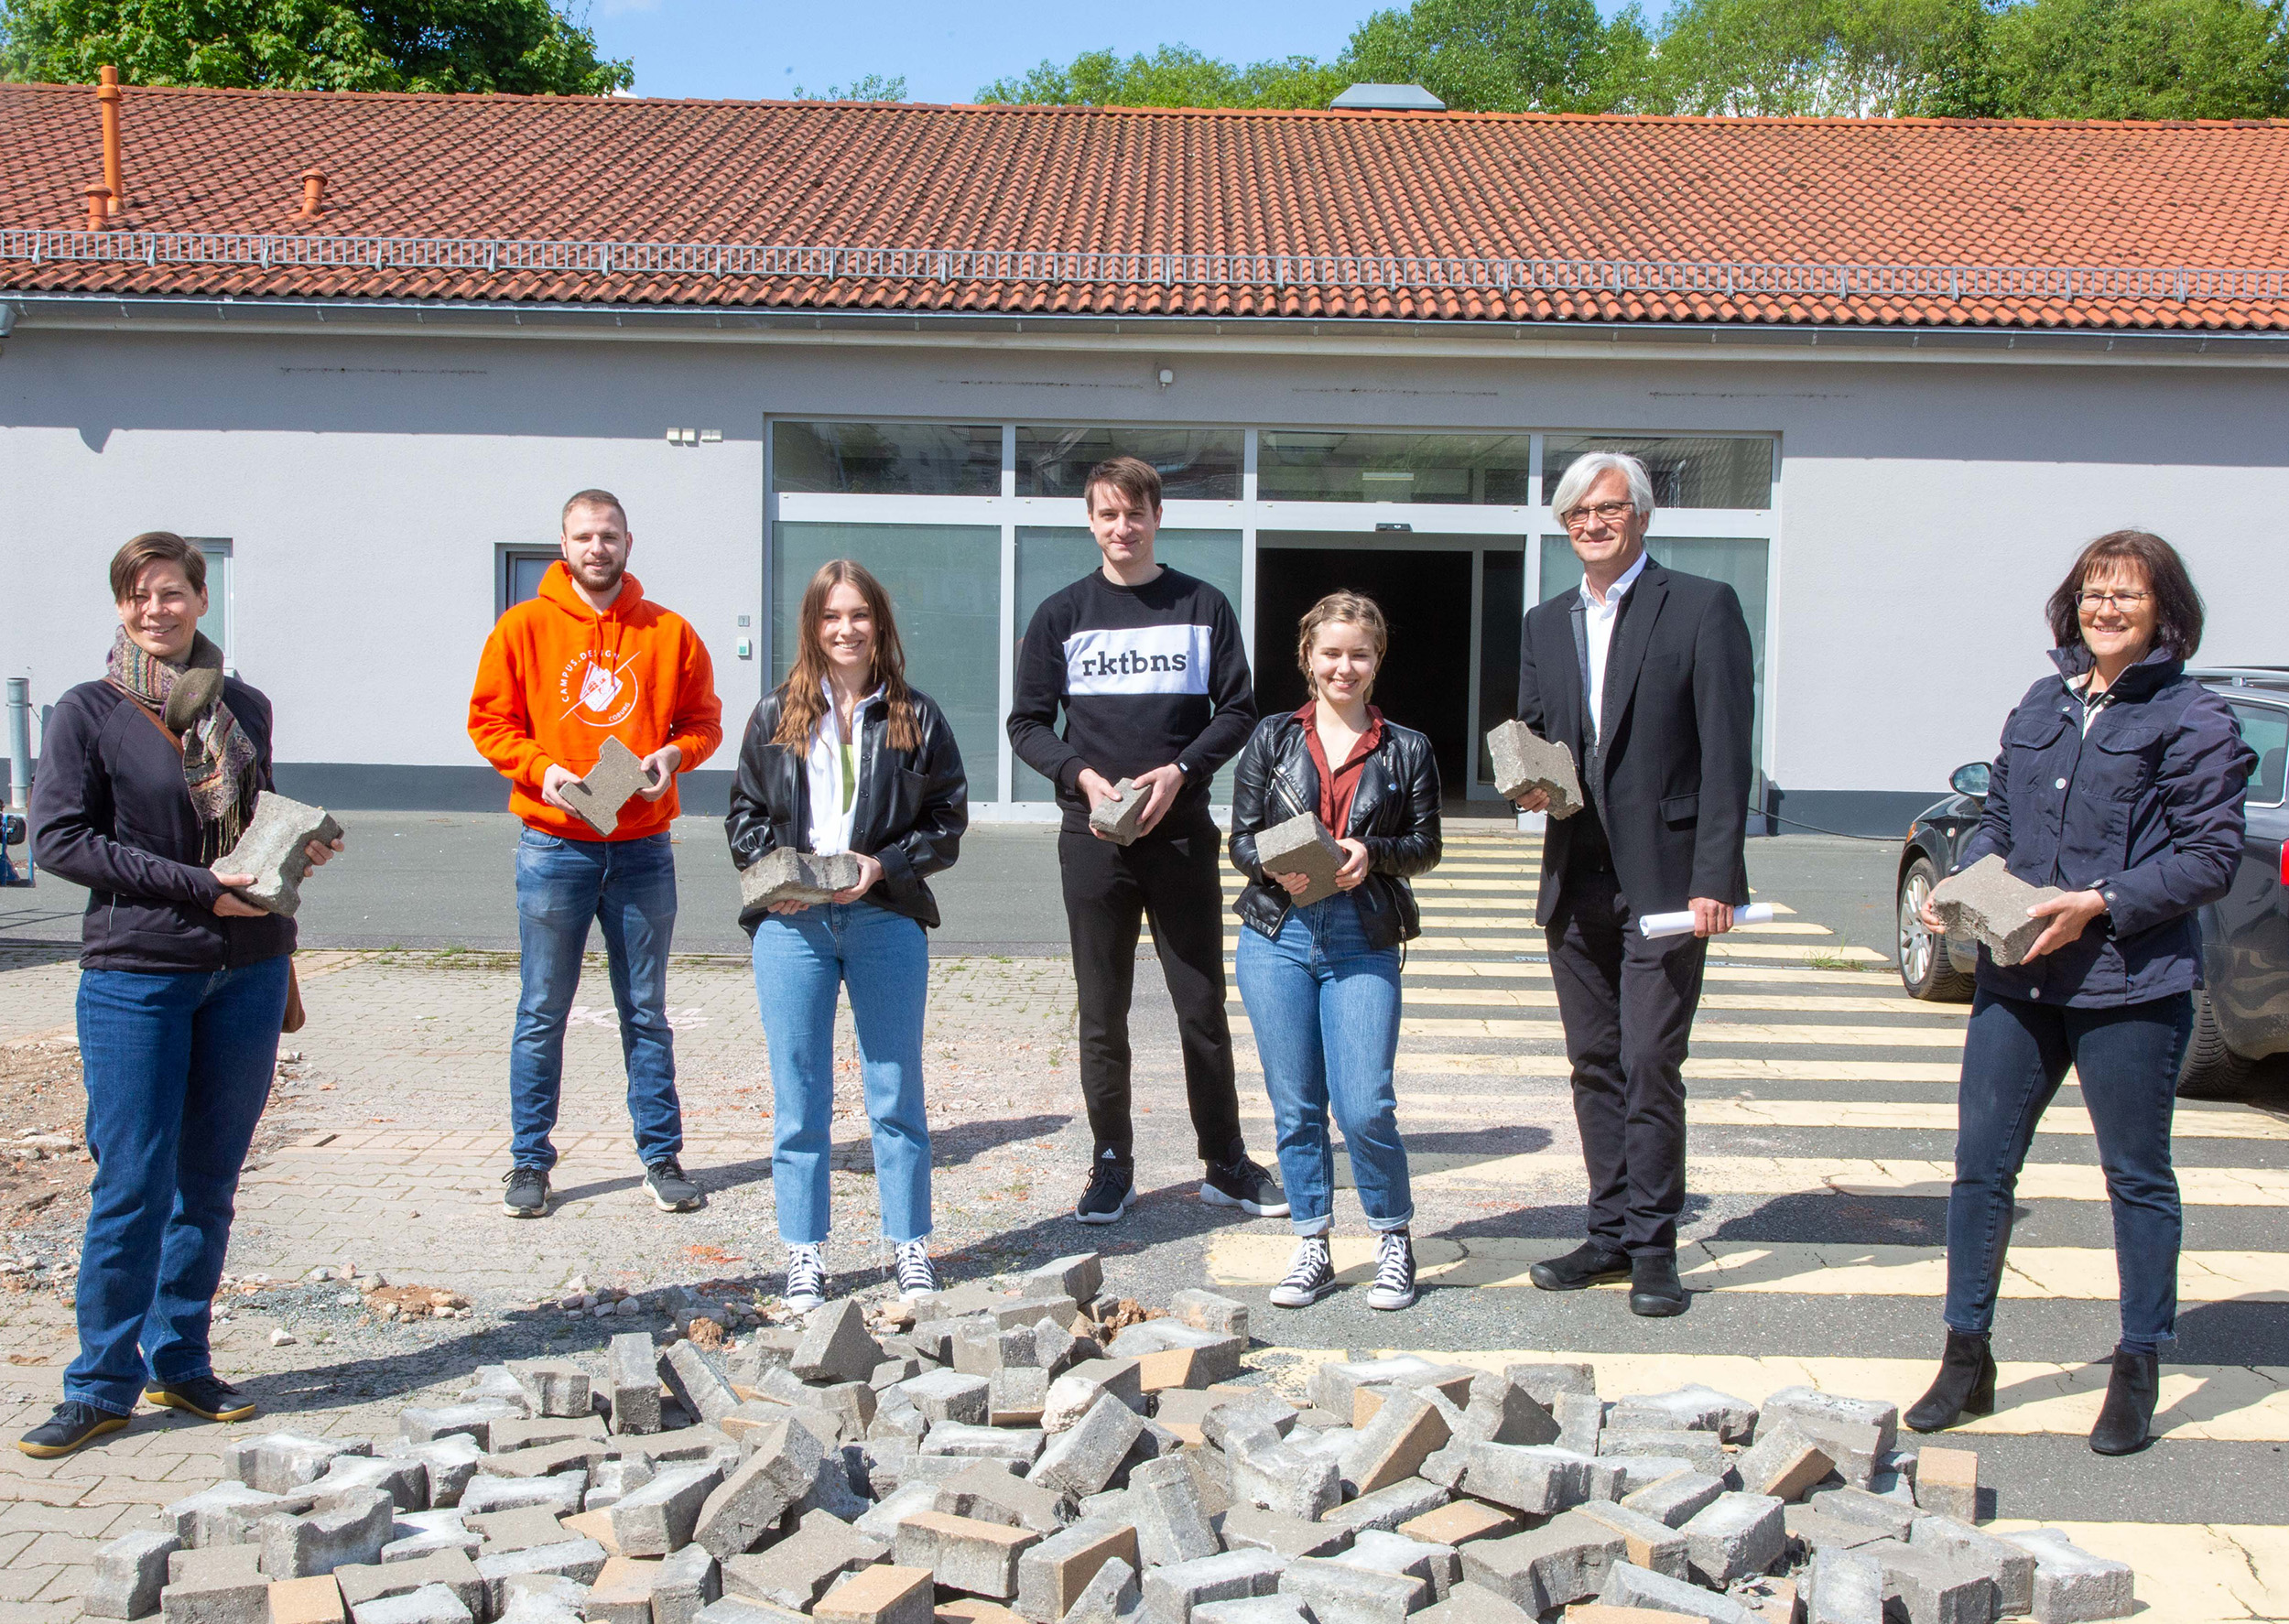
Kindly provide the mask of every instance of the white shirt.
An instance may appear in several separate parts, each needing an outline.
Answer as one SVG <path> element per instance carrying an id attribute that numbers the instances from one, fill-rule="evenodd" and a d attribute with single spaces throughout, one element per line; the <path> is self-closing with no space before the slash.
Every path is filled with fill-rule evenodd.
<path id="1" fill-rule="evenodd" d="M 811 850 L 822 855 L 848 851 L 857 803 L 856 793 L 852 794 L 848 809 L 844 806 L 840 717 L 831 684 L 821 680 L 827 704 L 811 739 L 806 764 L 809 796 Z M 866 707 L 884 697 L 881 687 L 853 707 L 853 728 Z M 853 751 L 854 772 L 862 776 L 865 766 L 859 751 Z"/>
<path id="2" fill-rule="evenodd" d="M 1600 735 L 1603 690 L 1611 642 L 1622 599 L 1644 569 L 1650 555 L 1642 550 L 1635 561 L 1608 590 L 1602 602 L 1593 596 L 1586 577 L 1578 590 L 1584 608 L 1589 676 L 1588 701 L 1591 724 L 1590 738 L 1593 742 Z"/>

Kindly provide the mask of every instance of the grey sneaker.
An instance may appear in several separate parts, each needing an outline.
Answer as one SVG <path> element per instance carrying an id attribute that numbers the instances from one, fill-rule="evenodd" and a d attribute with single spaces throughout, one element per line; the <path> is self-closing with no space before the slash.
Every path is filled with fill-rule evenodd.
<path id="1" fill-rule="evenodd" d="M 514 1167 L 504 1178 L 504 1189 L 502 1210 L 511 1218 L 530 1218 L 545 1216 L 547 1210 L 549 1190 L 548 1175 L 544 1169 L 521 1165 Z"/>
<path id="2" fill-rule="evenodd" d="M 705 1205 L 705 1197 L 700 1187 L 685 1175 L 677 1157 L 671 1155 L 651 1164 L 647 1168 L 645 1184 L 656 1207 L 663 1212 L 686 1212 L 699 1209 Z"/>

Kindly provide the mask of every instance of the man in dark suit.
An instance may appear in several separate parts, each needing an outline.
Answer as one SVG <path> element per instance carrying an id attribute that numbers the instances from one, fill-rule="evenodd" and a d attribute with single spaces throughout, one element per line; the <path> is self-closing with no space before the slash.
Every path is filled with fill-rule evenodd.
<path id="1" fill-rule="evenodd" d="M 1686 1306 L 1676 1262 L 1676 1227 L 1685 1196 L 1686 1124 L 1681 1069 L 1702 982 L 1708 937 L 1731 929 L 1733 908 L 1748 902 L 1744 851 L 1754 693 L 1752 644 L 1737 596 L 1728 584 L 1667 569 L 1647 558 L 1643 539 L 1654 510 L 1650 479 L 1635 458 L 1600 453 L 1578 460 L 1564 475 L 1551 504 L 1585 570 L 1581 589 L 1544 601 L 1525 616 L 1517 716 L 1539 736 L 1572 749 L 1588 804 L 1547 830 L 1536 911 L 1546 933 L 1589 1186 L 1586 1242 L 1570 1253 L 1531 1266 L 1534 1284 L 1553 1291 L 1629 1279 L 1631 1311 L 1648 1317 L 1678 1314 Z M 1642 915 L 1690 910 L 1693 933 L 1648 940 L 1637 925 Z M 1538 790 L 1517 803 L 1527 812 L 1546 808 Z"/>

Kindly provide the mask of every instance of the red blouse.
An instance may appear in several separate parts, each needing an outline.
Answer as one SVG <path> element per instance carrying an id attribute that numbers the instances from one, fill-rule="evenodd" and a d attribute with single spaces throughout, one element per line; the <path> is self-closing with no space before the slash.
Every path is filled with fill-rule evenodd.
<path id="1" fill-rule="evenodd" d="M 1363 761 L 1382 743 L 1384 721 L 1379 709 L 1369 705 L 1370 726 L 1354 745 L 1345 763 L 1332 770 L 1315 724 L 1316 701 L 1307 702 L 1294 716 L 1303 726 L 1307 746 L 1318 775 L 1319 787 L 1318 818 L 1339 839 L 1348 835 L 1347 826 Z"/>

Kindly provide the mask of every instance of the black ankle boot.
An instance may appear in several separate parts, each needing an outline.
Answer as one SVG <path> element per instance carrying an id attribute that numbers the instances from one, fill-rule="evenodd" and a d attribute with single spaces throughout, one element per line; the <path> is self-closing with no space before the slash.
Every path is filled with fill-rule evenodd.
<path id="1" fill-rule="evenodd" d="M 2100 1415 L 2088 1441 L 2093 1451 L 2105 1456 L 2120 1456 L 2137 1452 L 2152 1442 L 2150 1429 L 2158 1391 L 2158 1354 L 2118 1348 L 2113 1354 L 2112 1370 Z"/>
<path id="2" fill-rule="evenodd" d="M 1983 1416 L 1993 1413 L 1996 1370 L 1989 1336 L 1958 1332 L 1948 1330 L 1940 1372 L 1924 1397 L 1904 1415 L 1906 1426 L 1917 1432 L 1935 1432 L 1952 1426 L 1962 1415 Z"/>

